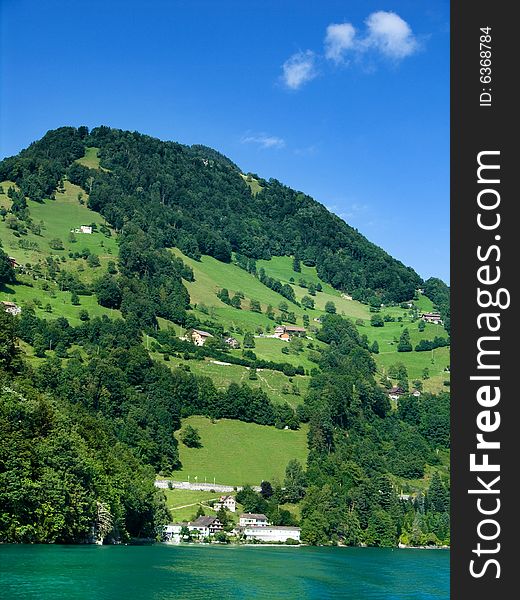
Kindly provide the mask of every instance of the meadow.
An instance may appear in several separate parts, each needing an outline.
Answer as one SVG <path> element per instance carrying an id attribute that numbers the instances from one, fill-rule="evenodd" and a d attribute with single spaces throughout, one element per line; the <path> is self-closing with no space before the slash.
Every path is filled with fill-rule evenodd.
<path id="1" fill-rule="evenodd" d="M 273 427 L 225 419 L 214 421 L 204 417 L 193 416 L 183 420 L 182 426 L 189 424 L 197 429 L 201 438 L 202 448 L 189 448 L 180 442 L 179 450 L 182 469 L 172 472 L 172 478 L 176 480 L 205 482 L 210 483 L 214 482 L 229 485 L 259 485 L 262 480 L 283 481 L 286 465 L 292 459 L 297 459 L 305 466 L 307 455 L 307 425 L 297 431 L 277 429 Z M 181 432 L 176 432 L 177 439 Z"/>

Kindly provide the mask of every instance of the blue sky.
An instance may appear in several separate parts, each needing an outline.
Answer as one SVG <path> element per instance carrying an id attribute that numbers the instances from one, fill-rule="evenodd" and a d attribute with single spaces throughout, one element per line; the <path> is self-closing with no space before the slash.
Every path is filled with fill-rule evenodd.
<path id="1" fill-rule="evenodd" d="M 0 157 L 14 154 L 53 127 L 106 124 L 188 144 L 201 143 L 222 151 L 245 170 L 275 178 L 316 198 L 370 239 L 423 275 L 449 279 L 449 2 L 421 0 L 395 1 L 213 0 L 127 1 L 109 0 L 0 0 Z"/>

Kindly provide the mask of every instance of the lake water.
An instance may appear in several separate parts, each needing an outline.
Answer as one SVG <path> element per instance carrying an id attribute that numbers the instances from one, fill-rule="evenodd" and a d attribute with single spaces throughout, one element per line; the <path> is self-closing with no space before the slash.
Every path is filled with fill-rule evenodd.
<path id="1" fill-rule="evenodd" d="M 449 596 L 449 551 L 437 550 L 346 548 L 210 546 L 170 546 L 157 544 L 152 546 L 84 546 L 0 545 L 0 599 L 5 600 L 15 599 L 62 600 L 89 600 L 268 599 L 429 600 L 447 600 Z"/>

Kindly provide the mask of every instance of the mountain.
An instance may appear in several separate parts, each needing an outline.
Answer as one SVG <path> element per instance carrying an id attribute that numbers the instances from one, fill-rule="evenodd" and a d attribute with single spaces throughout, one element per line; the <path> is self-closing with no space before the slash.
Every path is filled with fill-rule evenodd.
<path id="1" fill-rule="evenodd" d="M 196 257 L 206 254 L 224 261 L 230 261 L 232 251 L 257 259 L 267 259 L 273 256 L 296 255 L 307 265 L 316 265 L 319 277 L 362 301 L 375 297 L 384 303 L 410 299 L 422 280 L 414 271 L 391 257 L 313 199 L 274 180 L 255 180 L 259 191 L 253 193 L 236 165 L 218 152 L 199 145 L 189 147 L 139 134 L 102 127 L 95 128 L 89 133 L 81 128 L 60 128 L 49 133 L 16 156 L 0 163 L 0 180 L 13 180 L 27 197 L 37 200 L 51 194 L 63 177 L 89 190 L 89 207 L 101 213 L 118 232 L 129 219 L 139 224 L 159 247 L 177 246 L 189 256 Z M 89 168 L 73 161 L 83 156 L 87 147 L 97 148 L 101 169 Z"/>
<path id="2" fill-rule="evenodd" d="M 0 162 L 0 299 L 5 310 L 0 311 L 0 432 L 0 503 L 6 516 L 0 522 L 0 541 L 80 542 L 102 533 L 108 539 L 154 536 L 168 518 L 189 519 L 197 508 L 211 515 L 207 492 L 167 490 L 168 514 L 163 494 L 153 490 L 153 475 L 237 485 L 267 482 L 261 495 L 248 488 L 236 498 L 244 510 L 266 513 L 273 524 L 301 524 L 305 542 L 382 545 L 447 543 L 449 539 L 449 345 L 444 326 L 420 320 L 420 314 L 436 308 L 449 317 L 449 289 L 439 280 L 424 281 L 309 197 L 275 181 L 244 173 L 228 158 L 206 146 L 186 146 L 109 128 L 66 127 L 50 132 L 18 155 Z M 391 386 L 400 386 L 398 402 L 388 398 Z M 14 460 L 9 449 L 16 448 L 21 460 Z"/>

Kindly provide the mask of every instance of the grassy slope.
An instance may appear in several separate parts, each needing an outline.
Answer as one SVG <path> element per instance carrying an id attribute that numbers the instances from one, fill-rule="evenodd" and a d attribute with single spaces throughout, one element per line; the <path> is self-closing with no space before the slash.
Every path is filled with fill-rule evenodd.
<path id="1" fill-rule="evenodd" d="M 28 202 L 31 217 L 35 223 L 44 223 L 40 236 L 30 232 L 17 238 L 4 221 L 0 221 L 0 237 L 5 251 L 21 264 L 32 264 L 43 263 L 48 255 L 60 259 L 60 268 L 73 272 L 83 281 L 90 282 L 104 273 L 109 260 L 116 261 L 118 252 L 116 236 L 107 237 L 101 233 L 85 234 L 75 234 L 76 242 L 69 241 L 70 229 L 92 223 L 100 225 L 105 221 L 100 215 L 88 209 L 86 205 L 79 202 L 78 195 L 80 188 L 68 182 L 64 182 L 65 193 L 56 193 L 56 200 L 46 200 L 42 203 Z M 69 319 L 72 324 L 79 324 L 79 310 L 87 309 L 92 317 L 104 314 L 111 316 L 119 316 L 119 311 L 112 311 L 98 305 L 95 296 L 80 296 L 80 306 L 73 306 L 70 301 L 71 293 L 59 291 L 56 285 L 43 279 L 36 280 L 28 276 L 18 276 L 19 280 L 29 285 L 12 285 L 0 288 L 0 300 L 12 300 L 20 304 L 30 302 L 36 298 L 41 300 L 43 306 L 50 303 L 53 313 L 47 313 L 42 309 L 38 310 L 38 315 L 48 319 L 61 315 Z M 78 252 L 85 248 L 99 256 L 101 267 L 90 268 L 84 259 L 74 260 L 68 257 L 69 252 Z M 52 250 L 48 244 L 56 237 L 63 242 L 64 250 Z M 10 207 L 10 200 L 5 193 L 0 195 L 0 206 Z M 20 240 L 37 244 L 33 249 L 25 249 L 20 247 Z M 9 185 L 4 181 L 3 188 L 6 193 Z"/>
<path id="2" fill-rule="evenodd" d="M 269 370 L 257 370 L 257 380 L 249 380 L 250 370 L 246 367 L 232 364 L 226 365 L 219 365 L 207 360 L 200 361 L 194 360 L 187 361 L 172 357 L 166 364 L 175 369 L 180 365 L 189 367 L 190 371 L 195 374 L 210 377 L 218 389 L 225 389 L 232 383 L 240 384 L 244 383 L 253 388 L 261 387 L 274 403 L 287 403 L 294 407 L 303 402 L 303 398 L 308 388 L 310 378 L 306 376 L 287 377 L 283 373 Z M 154 359 L 163 360 L 162 356 L 158 353 L 151 353 Z M 294 394 L 292 388 L 293 384 L 297 386 L 300 393 Z"/>
<path id="3" fill-rule="evenodd" d="M 175 489 L 171 490 L 165 490 L 167 505 L 171 512 L 173 518 L 173 522 L 185 522 L 193 520 L 199 508 L 202 508 L 205 515 L 212 516 L 216 516 L 216 511 L 207 504 L 210 500 L 217 500 L 221 494 L 211 492 L 197 491 Z M 243 506 L 237 502 L 236 513 L 227 512 L 228 519 L 236 524 L 240 515 L 243 511 Z M 297 505 L 284 505 L 290 507 Z M 229 495 L 236 495 L 233 492 Z"/>
<path id="4" fill-rule="evenodd" d="M 190 521 L 196 513 L 200 505 L 206 503 L 210 500 L 218 499 L 219 494 L 205 491 L 198 491 L 175 489 L 165 491 L 168 507 L 171 511 L 174 522 Z M 216 513 L 207 507 L 204 511 L 208 515 Z"/>
<path id="5" fill-rule="evenodd" d="M 450 363 L 449 348 L 436 349 L 433 353 L 398 353 L 396 343 L 405 327 L 409 329 L 413 346 L 421 339 L 433 339 L 436 335 L 446 337 L 446 333 L 442 326 L 427 324 L 424 332 L 417 331 L 418 322 L 410 322 L 410 311 L 397 307 L 382 308 L 381 315 L 388 314 L 395 318 L 402 317 L 403 322 L 386 323 L 383 328 L 370 327 L 370 314 L 368 306 L 346 298 L 328 284 L 322 282 L 323 292 L 318 292 L 314 299 L 317 307 L 323 309 L 327 301 L 334 301 L 338 313 L 354 320 L 364 322 L 359 328 L 361 334 L 367 334 L 370 344 L 377 339 L 381 353 L 374 356 L 380 374 L 385 374 L 391 365 L 400 362 L 407 366 L 410 379 L 420 379 L 425 366 L 430 370 L 430 379 L 423 381 L 424 390 L 436 392 L 446 388 L 442 383 L 450 378 L 445 369 Z M 283 298 L 262 284 L 254 277 L 233 264 L 225 264 L 204 255 L 200 262 L 186 257 L 179 251 L 175 250 L 194 270 L 195 281 L 187 284 L 193 302 L 205 305 L 209 314 L 194 311 L 201 318 L 209 318 L 246 330 L 253 331 L 258 327 L 273 327 L 273 323 L 262 314 L 247 311 L 249 297 L 261 301 L 263 311 L 269 303 L 276 308 Z M 257 260 L 257 268 L 263 267 L 268 275 L 288 284 L 292 277 L 297 283 L 301 277 L 309 283 L 320 283 L 315 267 L 301 266 L 301 273 L 295 273 L 292 268 L 292 259 L 288 257 L 274 257 L 268 261 Z M 260 358 L 299 365 L 309 370 L 315 366 L 307 357 L 307 352 L 286 355 L 281 351 L 287 342 L 266 338 L 256 338 L 254 351 Z M 242 290 L 247 298 L 243 302 L 244 310 L 238 310 L 222 303 L 216 296 L 216 291 L 225 286 L 232 293 Z M 312 328 L 317 326 L 313 319 L 323 315 L 323 310 L 305 310 L 294 305 L 289 305 L 297 317 L 297 324 L 303 325 L 302 316 L 306 311 L 312 321 L 309 332 L 313 337 Z M 421 311 L 432 310 L 432 302 L 421 294 L 416 304 Z M 296 294 L 299 299 L 308 293 L 306 289 L 293 284 Z M 232 351 L 238 355 L 242 351 Z M 323 345 L 314 341 L 317 346 Z"/>
<path id="6" fill-rule="evenodd" d="M 248 176 L 244 174 L 241 174 L 241 176 L 249 187 L 251 191 L 252 194 L 255 195 L 259 193 L 263 188 L 260 184 L 258 180 L 253 177 L 248 178 Z"/>
<path id="7" fill-rule="evenodd" d="M 305 465 L 307 454 L 306 440 L 307 426 L 298 431 L 280 430 L 275 428 L 225 419 L 213 423 L 205 417 L 190 417 L 182 421 L 183 425 L 190 424 L 198 429 L 204 447 L 197 449 L 189 448 L 179 443 L 180 457 L 183 466 L 181 470 L 174 473 L 172 478 L 186 480 L 190 475 L 190 482 L 197 476 L 199 482 L 208 481 L 231 485 L 241 485 L 246 484 L 259 485 L 262 480 L 283 480 L 286 466 L 289 460 L 295 458 Z"/>
<path id="8" fill-rule="evenodd" d="M 264 268 L 266 274 L 279 280 L 283 283 L 291 283 L 289 279 L 293 278 L 295 283 L 292 284 L 298 301 L 304 296 L 309 294 L 306 288 L 300 287 L 299 280 L 302 279 L 309 283 L 316 284 L 320 282 L 324 291 L 318 292 L 314 298 L 317 311 L 308 311 L 311 318 L 319 315 L 323 313 L 326 302 L 331 301 L 336 305 L 337 313 L 353 319 L 369 319 L 369 314 L 368 307 L 356 301 L 349 300 L 342 296 L 340 292 L 328 284 L 320 280 L 317 274 L 315 267 L 308 267 L 302 264 L 300 273 L 296 272 L 292 270 L 292 258 L 283 256 L 285 257 L 273 257 L 270 261 L 262 260 L 257 260 L 257 269 Z"/>
<path id="9" fill-rule="evenodd" d="M 403 322 L 386 322 L 384 327 L 371 327 L 368 320 L 364 326 L 359 328 L 361 333 L 367 335 L 370 344 L 377 340 L 380 352 L 375 358 L 378 369 L 382 374 L 386 373 L 391 365 L 400 362 L 407 367 L 410 381 L 421 378 L 424 368 L 429 368 L 430 379 L 423 381 L 425 391 L 437 392 L 448 389 L 442 383 L 450 379 L 450 374 L 444 370 L 450 363 L 450 347 L 437 348 L 431 352 L 414 352 L 403 353 L 397 352 L 397 343 L 405 327 L 409 330 L 411 341 L 413 348 L 422 339 L 432 340 L 436 336 L 447 338 L 448 334 L 441 325 L 427 323 L 423 332 L 418 331 L 419 321 L 411 322 L 408 311 L 398 307 L 381 308 L 381 315 L 388 314 L 393 317 L 402 317 Z M 432 303 L 426 296 L 420 295 L 416 304 L 422 312 L 432 311 L 433 307 Z"/>
<path id="10" fill-rule="evenodd" d="M 174 253 L 182 258 L 194 271 L 195 282 L 184 282 L 190 294 L 191 302 L 198 305 L 198 309 L 193 312 L 201 319 L 211 319 L 222 323 L 227 327 L 231 326 L 246 331 L 255 332 L 257 327 L 261 327 L 264 331 L 273 331 L 276 324 L 262 313 L 256 313 L 248 310 L 250 298 L 260 301 L 263 312 L 269 304 L 276 308 L 284 298 L 264 285 L 255 277 L 233 264 L 227 264 L 205 255 L 198 262 L 182 254 L 178 249 L 173 249 Z M 259 358 L 281 362 L 288 362 L 296 366 L 302 365 L 305 369 L 309 370 L 317 365 L 308 360 L 306 350 L 297 354 L 283 354 L 281 349 L 287 346 L 287 342 L 271 338 L 256 338 L 254 351 Z M 216 295 L 217 291 L 225 286 L 232 294 L 241 290 L 244 294 L 243 309 L 237 309 L 224 304 Z M 290 303 L 290 310 L 295 312 L 298 326 L 303 324 L 304 309 Z M 319 311 L 307 311 L 311 320 L 311 326 L 309 332 L 312 337 L 312 327 L 317 325 L 311 319 L 324 314 Z M 200 311 L 201 304 L 207 308 L 207 314 Z M 242 341 L 242 334 L 236 334 L 237 340 Z M 324 346 L 321 342 L 314 341 L 315 346 Z M 236 354 L 240 354 L 241 350 L 231 351 Z"/>

